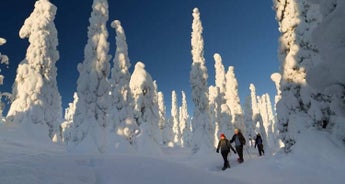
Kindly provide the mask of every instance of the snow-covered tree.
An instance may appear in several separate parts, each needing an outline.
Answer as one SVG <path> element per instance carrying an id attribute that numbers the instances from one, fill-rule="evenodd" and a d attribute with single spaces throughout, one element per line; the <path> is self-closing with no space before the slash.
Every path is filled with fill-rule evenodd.
<path id="1" fill-rule="evenodd" d="M 142 62 L 138 62 L 135 66 L 135 68 L 130 81 L 130 88 L 132 92 L 134 100 L 134 117 L 137 123 L 140 127 L 140 134 L 137 139 L 137 143 L 138 151 L 142 153 L 153 153 L 158 150 L 158 146 L 159 140 L 156 140 L 159 134 L 159 129 L 158 125 L 159 121 L 159 109 L 155 98 L 155 87 L 152 78 L 149 73 L 145 70 L 145 66 Z"/>
<path id="2" fill-rule="evenodd" d="M 249 95 L 246 99 L 243 109 L 244 111 L 244 121 L 246 128 L 246 132 L 248 136 L 248 139 L 253 139 L 255 135 L 255 130 L 254 123 L 252 118 L 253 114 L 252 105 L 252 101 L 250 96 Z"/>
<path id="3" fill-rule="evenodd" d="M 198 8 L 194 8 L 193 13 L 193 19 L 191 40 L 192 50 L 192 67 L 190 75 L 190 79 L 192 90 L 192 99 L 195 106 L 194 111 L 192 123 L 193 129 L 193 141 L 192 145 L 194 154 L 195 152 L 209 150 L 212 148 L 213 143 L 212 141 L 213 133 L 211 133 L 211 125 L 209 116 L 208 95 L 208 86 L 207 82 L 208 76 L 207 69 L 205 65 L 204 50 L 204 41 L 202 35 L 203 29 Z"/>
<path id="4" fill-rule="evenodd" d="M 269 145 L 271 149 L 279 148 L 278 136 L 278 132 L 276 124 L 276 120 L 273 109 L 271 99 L 269 95 L 270 94 L 264 94 L 265 101 L 266 105 L 268 122 L 267 126 L 265 126 L 267 135 L 268 146 Z"/>
<path id="5" fill-rule="evenodd" d="M 4 103 L 2 98 L 4 97 L 8 99 L 6 100 L 10 100 L 11 96 L 11 94 L 6 92 L 1 92 L 0 90 L 0 123 L 5 121 L 3 117 L 3 109 L 5 108 L 6 104 Z M 9 65 L 9 60 L 7 56 L 0 53 L 0 65 L 4 64 L 5 66 Z M 1 67 L 0 69 L 0 86 L 3 85 L 4 76 L 1 73 Z M 5 39 L 0 37 L 0 46 L 6 43 L 6 41 Z"/>
<path id="6" fill-rule="evenodd" d="M 180 128 L 182 136 L 181 139 L 181 146 L 184 147 L 189 147 L 191 143 L 191 135 L 190 124 L 190 120 L 188 110 L 188 106 L 185 92 L 183 90 L 182 93 L 182 105 L 179 110 L 180 120 Z"/>
<path id="7" fill-rule="evenodd" d="M 169 132 L 166 132 L 166 125 L 167 127 L 166 118 L 166 108 L 164 100 L 164 96 L 163 92 L 158 92 L 157 96 L 158 98 L 159 117 L 159 124 L 158 124 L 160 131 L 161 136 L 162 134 L 162 144 L 165 145 L 166 145 L 168 138 Z M 171 135 L 171 132 L 170 133 Z"/>
<path id="8" fill-rule="evenodd" d="M 216 87 L 220 88 L 219 89 L 219 93 L 217 97 L 214 98 L 217 98 L 218 118 L 217 123 L 215 129 L 218 125 L 218 130 L 215 135 L 215 140 L 218 140 L 219 136 L 219 133 L 224 133 L 228 135 L 232 134 L 234 128 L 232 124 L 232 118 L 231 111 L 229 107 L 225 98 L 226 88 L 226 77 L 225 68 L 222 62 L 222 59 L 220 54 L 216 53 L 215 55 L 214 53 L 215 66 L 214 64 L 215 70 L 215 81 Z M 209 109 L 212 111 L 212 108 Z"/>
<path id="9" fill-rule="evenodd" d="M 326 107 L 328 106 L 328 113 L 326 110 L 326 114 L 331 114 L 330 118 L 323 121 L 317 126 L 322 129 L 326 129 L 333 134 L 335 139 L 342 141 L 345 145 L 345 126 L 344 122 L 345 118 L 345 77 L 344 73 L 345 67 L 344 63 L 345 53 L 344 38 L 345 40 L 345 27 L 342 23 L 345 19 L 344 13 L 345 7 L 345 2 L 340 0 L 330 0 L 328 1 L 312 1 L 313 4 L 320 8 L 314 14 L 318 13 L 322 17 L 320 22 L 314 30 L 312 34 L 312 40 L 318 49 L 321 58 L 308 73 L 307 78 L 307 82 L 322 95 L 316 95 L 314 96 L 320 99 L 324 99 L 328 100 Z M 319 107 L 313 109 L 323 109 L 322 114 L 325 114 L 325 105 L 323 102 Z"/>
<path id="10" fill-rule="evenodd" d="M 228 105 L 226 104 L 222 104 L 220 108 L 221 108 L 220 120 L 220 124 L 223 129 L 223 131 L 221 131 L 227 135 L 229 135 L 233 134 L 235 128 L 233 124 L 232 123 L 232 114 L 230 109 Z"/>
<path id="11" fill-rule="evenodd" d="M 321 18 L 318 12 L 320 7 L 309 0 L 303 0 L 299 1 L 293 0 L 283 0 L 285 1 L 274 0 L 277 20 L 279 24 L 279 29 L 281 33 L 279 57 L 282 63 L 281 80 L 281 99 L 277 105 L 277 111 L 281 138 L 285 145 L 285 151 L 289 152 L 296 141 L 294 137 L 304 129 L 311 126 L 317 122 L 321 121 L 330 115 L 326 112 L 321 112 L 325 109 L 321 107 L 326 100 L 324 96 L 319 98 L 320 94 L 313 90 L 306 82 L 306 76 L 315 63 L 317 63 L 320 59 L 318 48 L 312 41 L 312 33 L 320 22 Z"/>
<path id="12" fill-rule="evenodd" d="M 210 115 L 210 119 L 213 126 L 211 127 L 213 132 L 214 132 L 214 139 L 213 137 L 214 146 L 217 146 L 219 139 L 220 134 L 224 132 L 224 127 L 220 120 L 221 114 L 222 97 L 220 93 L 220 89 L 219 88 L 214 86 L 210 86 L 209 89 L 209 99 Z"/>
<path id="13" fill-rule="evenodd" d="M 180 146 L 181 144 L 180 139 L 181 141 L 181 135 L 179 117 L 179 109 L 177 100 L 177 96 L 176 91 L 172 91 L 172 99 L 171 116 L 171 120 L 173 127 L 173 142 L 175 146 Z"/>
<path id="14" fill-rule="evenodd" d="M 298 6 L 295 0 L 289 0 L 281 1 L 275 0 L 276 16 L 278 22 L 280 27 L 280 31 L 282 34 L 280 40 L 281 44 L 280 46 L 279 57 L 282 63 L 282 77 L 281 84 L 282 98 L 277 105 L 277 110 L 279 122 L 279 129 L 281 138 L 285 145 L 285 150 L 286 152 L 290 151 L 292 146 L 295 142 L 294 138 L 290 136 L 288 132 L 290 124 L 292 124 L 292 117 L 289 117 L 290 115 L 299 113 L 293 111 L 301 111 L 302 109 L 300 102 L 301 101 L 300 96 L 301 84 L 305 83 L 303 81 L 305 73 L 303 70 L 299 72 L 300 68 L 294 58 L 299 47 L 296 43 L 296 28 L 298 25 L 300 20 L 298 18 Z"/>
<path id="15" fill-rule="evenodd" d="M 155 123 L 155 128 L 156 128 L 155 132 L 154 136 L 155 135 L 154 139 L 158 142 L 157 143 L 161 144 L 163 141 L 162 135 L 160 129 L 160 117 L 161 119 L 159 110 L 158 93 L 159 93 L 158 90 L 158 86 L 157 81 L 153 81 L 154 88 L 153 95 L 153 101 L 154 107 L 152 108 L 156 110 L 155 114 L 156 114 L 158 119 L 157 120 Z"/>
<path id="16" fill-rule="evenodd" d="M 252 122 L 254 123 L 255 127 L 259 124 L 263 124 L 263 120 L 261 115 L 260 112 L 257 96 L 256 92 L 256 88 L 255 88 L 254 84 L 250 84 L 250 88 L 249 86 L 250 91 L 251 107 L 251 112 L 250 112 L 252 116 Z"/>
<path id="17" fill-rule="evenodd" d="M 246 100 L 243 107 L 244 119 L 244 123 L 246 127 L 246 132 L 248 136 L 249 142 L 250 140 L 249 144 L 250 146 L 254 146 L 252 141 L 255 137 L 256 131 L 252 116 L 253 116 L 252 101 L 252 100 L 251 96 L 247 96 Z"/>
<path id="18" fill-rule="evenodd" d="M 250 95 L 247 99 L 245 105 L 245 115 L 244 119 L 246 126 L 247 131 L 247 135 L 252 139 L 255 139 L 256 134 L 259 133 L 263 135 L 264 141 L 264 143 L 267 147 L 267 140 L 265 143 L 266 138 L 266 134 L 262 117 L 259 106 L 260 105 L 257 98 L 256 91 L 254 84 L 250 84 L 249 88 L 250 90 Z"/>
<path id="19" fill-rule="evenodd" d="M 162 139 L 163 144 L 169 147 L 174 147 L 173 138 L 174 138 L 173 127 L 173 123 L 170 118 L 166 118 L 166 106 L 164 105 L 164 126 L 162 132 Z M 165 103 L 162 101 L 158 104 L 163 104 Z M 162 93 L 161 93 L 162 95 L 164 94 Z"/>
<path id="20" fill-rule="evenodd" d="M 280 101 L 281 97 L 281 88 L 280 84 L 281 80 L 281 74 L 279 73 L 274 73 L 271 75 L 271 79 L 274 83 L 276 87 L 277 94 L 275 96 L 275 100 L 274 109 L 276 112 L 276 107 L 278 102 Z"/>
<path id="21" fill-rule="evenodd" d="M 55 64 L 59 58 L 59 53 L 57 49 L 58 43 L 57 31 L 54 22 L 57 8 L 47 0 L 38 0 L 35 4 L 35 8 L 29 17 L 26 19 L 24 24 L 21 28 L 19 34 L 22 39 L 28 38 L 30 44 L 27 50 L 25 59 L 19 64 L 15 81 L 13 88 L 13 102 L 8 113 L 7 120 L 10 122 L 23 125 L 27 131 L 33 131 L 38 128 L 37 125 L 41 125 L 43 127 L 47 127 L 47 134 L 53 141 L 57 141 L 59 132 L 59 124 L 62 119 L 62 115 L 61 98 L 58 90 L 56 78 L 57 76 L 57 70 Z"/>
<path id="22" fill-rule="evenodd" d="M 230 66 L 226 74 L 226 91 L 225 95 L 226 103 L 230 109 L 232 114 L 232 122 L 235 127 L 241 129 L 243 133 L 246 133 L 242 108 L 240 102 L 240 100 L 238 92 L 238 83 L 236 77 L 235 78 L 234 67 Z"/>
<path id="23" fill-rule="evenodd" d="M 222 58 L 220 54 L 216 53 L 215 55 L 214 53 L 215 67 L 215 81 L 216 87 L 218 87 L 220 91 L 220 94 L 223 95 L 225 94 L 226 80 L 225 70 L 224 66 L 222 62 Z"/>
<path id="24" fill-rule="evenodd" d="M 133 144 L 135 132 L 138 128 L 134 122 L 133 105 L 133 98 L 130 89 L 129 84 L 131 76 L 129 72 L 129 69 L 131 65 L 128 55 L 128 47 L 124 30 L 119 20 L 114 20 L 111 25 L 116 31 L 116 49 L 114 58 L 113 63 L 114 63 L 113 67 L 111 71 L 111 77 L 110 81 L 111 87 L 111 96 L 112 98 L 111 111 L 109 115 L 111 124 L 109 126 L 110 132 L 115 133 L 120 136 L 128 140 L 130 144 Z"/>
<path id="25" fill-rule="evenodd" d="M 89 20 L 88 36 L 88 40 L 84 50 L 84 61 L 78 65 L 79 77 L 77 83 L 77 90 L 78 100 L 75 114 L 73 120 L 73 128 L 72 133 L 71 146 L 78 145 L 80 149 L 87 149 L 87 151 L 105 152 L 107 148 L 107 127 L 109 126 L 108 117 L 110 102 L 111 102 L 109 93 L 110 89 L 110 85 L 108 79 L 110 71 L 110 57 L 109 53 L 108 33 L 106 25 L 108 20 L 108 4 L 107 0 L 94 0 L 93 3 L 91 16 Z"/>
<path id="26" fill-rule="evenodd" d="M 263 140 L 263 144 L 267 147 L 266 152 L 269 150 L 272 145 L 271 143 L 270 145 L 268 140 L 271 138 L 274 139 L 273 137 L 272 126 L 273 122 L 269 114 L 271 112 L 272 112 L 272 107 L 270 107 L 271 110 L 269 110 L 268 105 L 268 103 L 271 103 L 266 100 L 268 100 L 270 101 L 268 94 L 265 94 L 260 97 L 260 96 L 257 97 L 258 107 L 262 120 L 258 125 L 257 123 L 258 131 L 261 135 Z"/>
<path id="27" fill-rule="evenodd" d="M 66 109 L 65 110 L 64 120 L 66 120 L 61 124 L 62 136 L 62 141 L 67 143 L 72 140 L 71 139 L 72 135 L 71 136 L 71 131 L 73 127 L 73 119 L 76 111 L 76 107 L 78 102 L 78 97 L 77 93 L 74 93 L 73 97 L 74 99 L 72 103 L 69 103 L 69 107 Z"/>

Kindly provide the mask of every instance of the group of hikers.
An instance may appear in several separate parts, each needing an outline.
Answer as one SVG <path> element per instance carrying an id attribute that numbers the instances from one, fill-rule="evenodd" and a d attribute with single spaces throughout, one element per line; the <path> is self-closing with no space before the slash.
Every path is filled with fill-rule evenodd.
<path id="1" fill-rule="evenodd" d="M 225 134 L 221 134 L 219 142 L 216 151 L 218 154 L 220 150 L 220 152 L 222 156 L 224 161 L 224 165 L 222 169 L 223 170 L 227 170 L 225 169 L 230 168 L 230 164 L 228 160 L 228 156 L 231 150 L 236 154 L 238 154 L 239 159 L 237 159 L 239 163 L 243 163 L 244 162 L 243 153 L 244 147 L 246 143 L 246 139 L 245 138 L 240 130 L 241 129 L 236 129 L 235 128 L 233 137 L 229 140 L 226 138 Z M 260 134 L 257 134 L 255 140 L 255 149 L 257 146 L 259 153 L 260 157 L 264 154 L 263 143 L 262 138 Z M 235 145 L 235 149 L 233 148 L 232 143 L 236 144 Z"/>

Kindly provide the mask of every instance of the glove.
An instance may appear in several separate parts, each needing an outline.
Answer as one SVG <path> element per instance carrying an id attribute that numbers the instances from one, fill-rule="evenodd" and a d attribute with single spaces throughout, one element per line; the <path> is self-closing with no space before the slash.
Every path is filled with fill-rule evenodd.
<path id="1" fill-rule="evenodd" d="M 219 150 L 217 148 L 216 152 L 219 153 Z"/>

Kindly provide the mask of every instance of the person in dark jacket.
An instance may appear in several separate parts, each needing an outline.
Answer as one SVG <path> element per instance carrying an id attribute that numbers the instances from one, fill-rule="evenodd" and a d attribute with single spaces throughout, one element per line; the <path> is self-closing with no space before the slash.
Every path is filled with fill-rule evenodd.
<path id="1" fill-rule="evenodd" d="M 230 165 L 228 159 L 228 155 L 230 152 L 230 148 L 236 155 L 236 152 L 232 146 L 229 141 L 224 134 L 221 134 L 219 144 L 218 142 L 217 150 L 216 150 L 218 154 L 220 149 L 221 150 L 221 154 L 223 158 L 224 162 L 224 166 L 223 166 L 222 170 L 227 170 L 225 169 L 230 168 Z"/>
<path id="2" fill-rule="evenodd" d="M 255 146 L 254 146 L 255 148 L 258 147 L 258 151 L 260 156 L 264 155 L 264 150 L 263 141 L 261 135 L 258 133 L 255 140 Z"/>
<path id="3" fill-rule="evenodd" d="M 246 143 L 246 141 L 243 135 L 240 130 L 236 128 L 234 131 L 234 134 L 231 140 L 230 139 L 230 143 L 235 143 L 235 147 L 239 157 L 238 160 L 239 163 L 242 163 L 244 161 L 243 156 L 243 148 Z"/>

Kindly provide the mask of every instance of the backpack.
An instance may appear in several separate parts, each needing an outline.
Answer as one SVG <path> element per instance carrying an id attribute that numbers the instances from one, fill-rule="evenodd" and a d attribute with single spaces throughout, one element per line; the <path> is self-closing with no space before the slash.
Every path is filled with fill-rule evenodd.
<path id="1" fill-rule="evenodd" d="M 242 133 L 241 132 L 240 138 L 239 136 L 241 144 L 244 145 L 246 144 L 246 140 Z"/>
<path id="2" fill-rule="evenodd" d="M 246 145 L 246 140 L 243 136 L 242 145 Z"/>
<path id="3" fill-rule="evenodd" d="M 258 138 L 257 144 L 262 144 L 262 139 L 260 138 Z"/>

